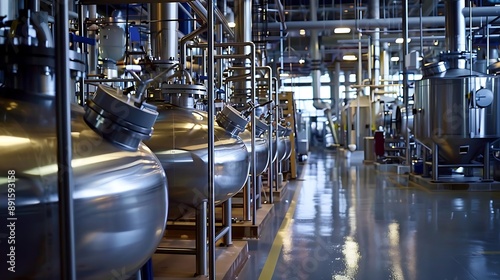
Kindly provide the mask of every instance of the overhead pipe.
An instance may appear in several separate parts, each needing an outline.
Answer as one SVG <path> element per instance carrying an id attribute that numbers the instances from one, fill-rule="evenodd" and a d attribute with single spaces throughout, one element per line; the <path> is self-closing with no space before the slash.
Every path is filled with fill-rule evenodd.
<path id="1" fill-rule="evenodd" d="M 252 0 L 241 0 L 239 1 L 235 1 L 234 9 L 236 26 L 235 29 L 235 41 L 240 43 L 252 41 Z M 250 87 L 250 82 L 243 80 L 234 83 L 234 91 L 230 99 L 232 104 L 239 110 L 245 109 L 247 102 L 247 91 Z M 233 62 L 233 65 L 237 67 L 246 67 L 246 59 L 238 59 Z M 249 53 L 249 46 L 239 46 L 236 52 L 240 54 L 244 54 Z M 235 70 L 235 76 L 244 76 L 246 70 Z M 254 60 L 250 61 L 253 65 Z M 250 101 L 255 102 L 255 99 Z"/>
<path id="2" fill-rule="evenodd" d="M 372 79 L 372 85 L 380 85 L 380 29 L 381 28 L 377 27 L 372 35 L 373 55 L 372 62 L 373 60 Z M 376 19 L 380 19 L 380 0 L 370 0 L 370 5 L 369 14 L 371 18 Z"/>
<path id="3" fill-rule="evenodd" d="M 446 50 L 454 52 L 457 51 L 466 51 L 466 44 L 465 31 L 466 27 L 464 14 L 460 13 L 465 5 L 465 0 L 445 0 L 445 13 L 447 19 L 445 25 L 445 46 Z"/>
<path id="4" fill-rule="evenodd" d="M 310 38 L 311 72 L 312 80 L 313 102 L 313 106 L 317 109 L 322 110 L 330 108 L 330 104 L 321 101 L 320 96 L 320 91 L 321 83 L 320 79 L 321 75 L 321 55 L 319 49 L 318 30 L 310 30 Z M 317 12 L 318 0 L 310 0 L 310 21 L 317 21 Z"/>
<path id="5" fill-rule="evenodd" d="M 153 54 L 156 57 L 164 61 L 168 60 L 172 58 L 177 59 L 177 45 L 178 39 L 177 35 L 178 23 L 177 21 L 178 15 L 177 3 L 157 3 L 155 4 L 151 4 L 151 17 L 152 21 L 151 26 Z"/>
<path id="6" fill-rule="evenodd" d="M 324 30 L 325 28 L 332 29 L 338 27 L 347 27 L 365 29 L 385 28 L 383 27 L 392 28 L 402 26 L 402 18 L 387 18 L 385 19 L 365 19 L 357 22 L 355 19 L 345 20 L 311 21 L 292 21 L 286 22 L 287 30 L 298 30 L 302 29 L 311 30 Z M 445 26 L 445 16 L 438 16 L 436 17 L 422 17 L 422 25 L 429 25 L 443 27 Z M 420 24 L 420 17 L 412 17 L 407 19 L 409 27 L 419 28 Z M 273 30 L 277 31 L 281 29 L 281 24 L 276 22 L 267 23 L 268 30 Z M 486 17 L 473 17 L 473 24 L 478 24 L 486 22 Z M 255 24 L 254 28 L 260 28 L 259 24 Z"/>
<path id="7" fill-rule="evenodd" d="M 208 20 L 207 14 L 207 10 L 200 1 L 189 1 L 188 4 L 193 10 L 200 18 L 202 21 L 207 22 Z M 229 27 L 228 23 L 224 15 L 220 10 L 216 8 L 213 12 L 217 18 L 218 22 L 222 24 L 229 37 L 234 38 L 234 34 L 233 30 Z M 212 1 L 208 1 L 209 3 Z"/>

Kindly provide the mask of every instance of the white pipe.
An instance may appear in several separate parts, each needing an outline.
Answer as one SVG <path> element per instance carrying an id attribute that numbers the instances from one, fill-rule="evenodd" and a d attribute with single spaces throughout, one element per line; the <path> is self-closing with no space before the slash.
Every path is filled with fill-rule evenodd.
<path id="1" fill-rule="evenodd" d="M 317 109 L 321 110 L 330 108 L 329 103 L 325 103 L 320 100 L 320 90 L 321 84 L 320 80 L 321 74 L 320 66 L 321 60 L 321 55 L 319 49 L 318 34 L 318 30 L 311 30 L 310 39 L 311 65 L 312 69 L 311 72 L 312 79 L 313 101 L 313 106 Z M 310 0 L 310 11 L 311 21 L 317 21 L 317 10 L 318 0 Z"/>

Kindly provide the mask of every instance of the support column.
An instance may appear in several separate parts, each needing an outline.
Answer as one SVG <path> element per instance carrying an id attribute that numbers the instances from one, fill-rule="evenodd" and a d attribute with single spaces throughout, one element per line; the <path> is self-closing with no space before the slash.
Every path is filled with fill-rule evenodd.
<path id="1" fill-rule="evenodd" d="M 208 204 L 207 200 L 203 200 L 201 204 L 198 207 L 196 211 L 196 275 L 198 276 L 203 275 L 207 275 L 207 223 L 206 223 L 208 215 L 207 212 Z"/>

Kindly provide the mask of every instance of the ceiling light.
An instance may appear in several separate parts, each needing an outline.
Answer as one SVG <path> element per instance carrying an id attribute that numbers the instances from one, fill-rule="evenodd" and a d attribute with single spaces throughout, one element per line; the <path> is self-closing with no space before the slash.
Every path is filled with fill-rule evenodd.
<path id="1" fill-rule="evenodd" d="M 300 58 L 298 62 L 300 63 L 298 64 L 304 64 L 305 62 L 306 61 L 302 58 Z"/>
<path id="2" fill-rule="evenodd" d="M 343 58 L 343 60 L 348 61 L 353 61 L 357 60 L 357 57 L 354 55 L 344 55 Z"/>
<path id="3" fill-rule="evenodd" d="M 299 32 L 300 35 L 303 36 L 307 33 L 306 32 L 304 29 L 300 29 Z"/>
<path id="4" fill-rule="evenodd" d="M 334 29 L 334 33 L 339 34 L 343 34 L 350 33 L 351 29 L 348 27 L 339 27 Z"/>
<path id="5" fill-rule="evenodd" d="M 236 25 L 236 23 L 234 22 L 228 22 L 228 26 L 231 28 L 234 28 Z"/>
<path id="6" fill-rule="evenodd" d="M 394 41 L 398 44 L 402 44 L 404 42 L 404 38 L 398 38 Z M 411 42 L 411 38 L 408 38 L 408 43 Z"/>
<path id="7" fill-rule="evenodd" d="M 398 57 L 391 57 L 390 61 L 391 60 L 393 62 L 398 62 L 400 58 Z"/>
<path id="8" fill-rule="evenodd" d="M 282 73 L 281 72 L 280 77 L 288 77 L 291 75 L 288 73 Z"/>

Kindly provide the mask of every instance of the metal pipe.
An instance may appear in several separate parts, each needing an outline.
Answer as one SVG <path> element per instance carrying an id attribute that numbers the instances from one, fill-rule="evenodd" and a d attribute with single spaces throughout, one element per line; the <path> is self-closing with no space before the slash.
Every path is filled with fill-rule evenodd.
<path id="1" fill-rule="evenodd" d="M 40 10 L 40 0 L 31 0 L 29 1 L 29 5 L 28 7 L 31 11 L 32 12 L 39 12 Z"/>
<path id="2" fill-rule="evenodd" d="M 317 21 L 292 21 L 286 22 L 287 31 L 304 29 L 309 30 L 323 30 L 326 28 L 330 29 L 338 27 L 347 27 L 373 30 L 376 28 L 399 28 L 402 23 L 402 18 L 382 18 L 380 19 L 364 19 L 358 22 L 354 19 L 346 20 L 347 19 L 339 20 Z M 422 17 L 422 23 L 427 26 L 431 25 L 435 27 L 445 27 L 445 16 L 438 16 L 434 17 L 430 16 L 428 17 Z M 410 27 L 419 28 L 420 24 L 420 17 L 408 17 L 408 23 Z M 269 30 L 279 31 L 281 27 L 281 23 L 277 22 L 270 22 L 266 24 Z M 478 25 L 485 22 L 485 17 L 474 17 L 473 24 Z M 260 24 L 254 24 L 253 28 L 261 28 Z"/>
<path id="3" fill-rule="evenodd" d="M 445 12 L 446 16 L 445 25 L 445 49 L 452 52 L 459 51 L 466 51 L 465 24 L 465 17 L 461 12 L 465 5 L 465 0 L 445 0 Z"/>
<path id="4" fill-rule="evenodd" d="M 274 122 L 275 128 L 274 126 L 276 137 L 276 153 L 278 153 L 278 148 L 277 150 L 279 139 L 278 133 L 279 129 L 278 130 L 279 122 L 279 107 L 280 103 L 279 96 L 278 88 L 276 88 L 275 93 L 275 108 L 274 106 L 275 111 L 275 115 Z M 275 181 L 275 190 L 278 191 L 279 189 L 279 178 L 278 180 L 279 172 L 279 160 L 277 156 L 276 159 L 274 166 L 275 170 L 274 169 Z"/>
<path id="5" fill-rule="evenodd" d="M 256 134 L 256 125 L 255 121 L 256 115 L 255 110 L 252 110 L 251 115 L 251 119 L 253 123 L 251 127 L 251 150 L 252 148 L 251 159 L 252 162 L 251 167 L 252 189 L 252 225 L 256 225 L 256 213 L 257 207 L 256 200 L 257 193 L 256 189 L 257 183 L 256 161 L 257 163 L 255 142 Z M 250 84 L 251 90 L 251 100 L 254 101 L 256 100 L 256 78 L 255 49 L 255 45 L 252 43 L 250 46 L 251 57 L 250 62 L 251 60 L 251 72 L 252 76 Z"/>
<path id="6" fill-rule="evenodd" d="M 489 181 L 491 180 L 490 159 L 490 150 L 491 144 L 489 141 L 487 144 L 486 142 L 483 158 L 483 165 L 484 163 L 483 170 L 483 181 Z"/>
<path id="7" fill-rule="evenodd" d="M 422 145 L 420 145 L 422 149 L 423 168 L 422 176 L 425 177 L 429 177 L 429 170 L 426 166 L 425 164 L 428 152 L 426 147 Z"/>
<path id="8" fill-rule="evenodd" d="M 235 42 L 252 42 L 252 4 L 251 0 L 241 0 L 234 3 L 235 20 L 236 24 L 235 31 Z M 234 90 L 230 99 L 232 104 L 237 107 L 238 111 L 244 109 L 248 101 L 246 91 L 250 86 L 250 81 L 239 81 L 234 83 Z M 238 46 L 235 51 L 240 54 L 246 54 L 250 52 L 249 46 Z M 238 59 L 233 62 L 233 65 L 241 67 L 248 67 L 246 59 Z M 235 76 L 240 76 L 245 74 L 245 70 L 235 70 Z M 255 63 L 255 58 L 249 62 L 251 63 Z M 253 98 L 251 101 L 256 102 Z"/>
<path id="9" fill-rule="evenodd" d="M 471 12 L 474 17 L 486 17 L 490 16 L 494 17 L 496 16 L 500 16 L 500 7 L 496 6 L 488 6 L 486 7 L 471 7 L 473 8 L 467 7 L 463 7 L 461 10 L 462 15 L 468 17 Z"/>
<path id="10" fill-rule="evenodd" d="M 251 219 L 251 185 L 250 178 L 248 178 L 246 183 L 244 187 L 244 189 L 243 196 L 244 194 L 243 203 L 243 219 L 246 221 L 250 221 Z"/>
<path id="11" fill-rule="evenodd" d="M 161 60 L 167 60 L 172 58 L 176 61 L 178 54 L 178 37 L 177 33 L 178 27 L 178 3 L 166 3 L 162 4 L 162 8 L 161 13 L 162 17 L 161 28 L 161 32 L 166 32 L 161 41 Z"/>
<path id="12" fill-rule="evenodd" d="M 208 189 L 209 217 L 208 221 L 209 229 L 209 280 L 216 280 L 216 272 L 215 237 L 215 187 L 214 182 L 215 178 L 214 153 L 214 126 L 215 128 L 214 119 L 215 114 L 214 101 L 214 67 L 214 34 L 214 1 L 209 0 L 207 4 L 207 24 L 208 32 L 207 43 L 208 49 L 207 56 L 207 80 L 208 84 L 207 88 L 208 108 L 208 165 Z"/>
<path id="13" fill-rule="evenodd" d="M 432 148 L 432 179 L 433 181 L 437 181 L 439 178 L 439 146 L 435 143 L 433 143 Z"/>
<path id="14" fill-rule="evenodd" d="M 203 275 L 207 275 L 207 223 L 206 225 L 207 217 L 207 209 L 208 205 L 207 200 L 203 200 L 201 204 L 198 207 L 196 211 L 196 251 L 195 249 L 196 255 L 196 275 L 198 276 Z M 188 251 L 185 252 L 188 253 Z"/>
<path id="15" fill-rule="evenodd" d="M 214 5 L 210 2 L 213 0 L 209 0 L 207 5 L 207 9 L 205 9 L 205 8 L 201 2 L 197 1 L 188 1 L 187 3 L 200 18 L 202 21 L 206 22 L 209 20 L 207 15 L 209 15 L 207 11 L 209 6 L 213 7 Z M 234 38 L 234 34 L 233 30 L 229 27 L 227 20 L 226 20 L 224 15 L 221 13 L 219 9 L 216 9 L 216 11 L 212 10 L 211 12 L 216 16 L 219 21 L 223 26 L 229 37 Z"/>
<path id="16" fill-rule="evenodd" d="M 403 72 L 403 100 L 405 107 L 406 112 L 409 112 L 409 84 L 408 75 L 406 67 L 406 59 L 409 52 L 409 45 L 408 41 L 409 36 L 408 27 L 409 26 L 408 19 L 408 1 L 403 1 L 403 11 L 402 15 L 403 29 L 403 36 L 404 40 L 403 45 L 403 54 L 402 58 Z M 409 133 L 405 133 L 405 165 L 411 165 L 410 158 L 410 140 Z M 406 117 L 405 120 L 406 125 L 405 126 L 407 129 L 409 122 L 408 117 Z"/>
<path id="17" fill-rule="evenodd" d="M 311 65 L 312 86 L 313 96 L 313 106 L 317 109 L 327 109 L 330 107 L 328 103 L 323 103 L 320 98 L 320 90 L 321 84 L 320 80 L 321 74 L 321 55 L 319 49 L 318 30 L 310 30 L 310 43 Z M 310 0 L 310 13 L 311 21 L 317 21 L 317 12 L 318 0 Z"/>
<path id="18" fill-rule="evenodd" d="M 95 24 L 93 24 L 87 28 L 89 29 L 88 35 L 91 39 L 95 39 L 95 45 L 90 45 L 88 48 L 88 74 L 96 74 L 97 72 L 98 56 L 97 54 L 98 48 L 99 41 L 98 43 L 96 32 L 97 34 L 98 26 Z M 94 23 L 97 19 L 97 10 L 96 5 L 90 5 L 88 6 L 89 18 L 90 22 Z"/>
<path id="19" fill-rule="evenodd" d="M 373 58 L 373 70 L 372 79 L 373 77 L 372 84 L 375 85 L 380 85 L 380 27 L 376 27 L 374 32 L 372 36 L 373 54 L 372 52 Z M 380 0 L 370 0 L 370 6 L 371 6 L 369 10 L 372 18 L 375 19 L 380 19 Z"/>
<path id="20" fill-rule="evenodd" d="M 223 208 L 223 227 L 228 229 L 225 232 L 223 241 L 226 247 L 227 246 L 233 246 L 232 237 L 232 199 L 231 197 L 224 202 L 222 206 Z M 215 239 L 218 240 L 218 238 Z"/>
<path id="21" fill-rule="evenodd" d="M 194 248 L 174 248 L 158 247 L 155 252 L 157 254 L 167 254 L 186 255 L 197 255 L 198 249 L 198 247 L 193 249 Z M 198 273 L 198 271 L 202 271 L 197 268 L 196 275 L 202 275 Z M 196 262 L 198 268 L 198 258 L 197 256 Z M 198 241 L 197 239 L 197 245 L 195 246 L 198 246 Z"/>
<path id="22" fill-rule="evenodd" d="M 57 160 L 58 166 L 58 194 L 60 254 L 60 275 L 61 279 L 70 280 L 76 279 L 74 232 L 74 216 L 73 193 L 74 186 L 72 165 L 71 112 L 70 104 L 71 100 L 69 93 L 71 92 L 69 83 L 70 79 L 69 66 L 69 35 L 68 12 L 69 6 L 68 1 L 56 1 L 55 6 L 55 47 L 56 95 L 55 99 L 56 103 Z"/>

